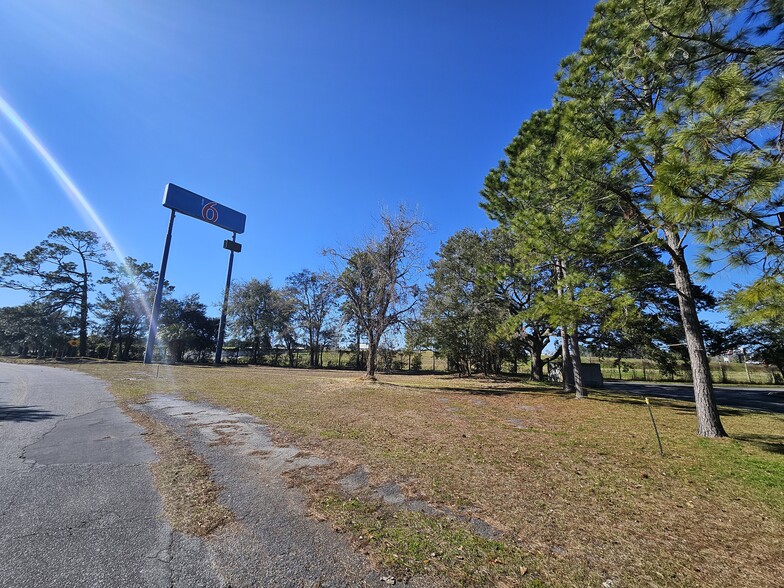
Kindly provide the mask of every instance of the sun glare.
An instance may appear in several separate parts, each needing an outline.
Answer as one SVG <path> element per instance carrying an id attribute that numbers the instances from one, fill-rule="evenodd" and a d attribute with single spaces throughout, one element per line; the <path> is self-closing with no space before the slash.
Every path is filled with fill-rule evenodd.
<path id="1" fill-rule="evenodd" d="M 78 212 L 90 223 L 106 242 L 110 244 L 114 255 L 119 263 L 126 268 L 125 256 L 106 226 L 86 197 L 24 120 L 4 98 L 0 95 L 0 113 L 15 127 L 37 154 L 60 185 L 64 192 Z M 150 311 L 144 298 L 140 295 L 139 299 L 144 307 L 144 311 L 149 315 Z"/>

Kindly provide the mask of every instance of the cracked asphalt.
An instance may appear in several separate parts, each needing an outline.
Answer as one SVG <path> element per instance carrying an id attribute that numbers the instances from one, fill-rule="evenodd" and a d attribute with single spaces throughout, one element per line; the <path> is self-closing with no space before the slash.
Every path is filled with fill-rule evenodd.
<path id="1" fill-rule="evenodd" d="M 188 441 L 212 468 L 214 480 L 223 488 L 219 500 L 234 513 L 237 522 L 215 532 L 209 541 L 210 549 L 222 577 L 230 586 L 348 588 L 384 585 L 379 572 L 374 570 L 367 559 L 353 550 L 347 536 L 334 531 L 329 523 L 309 517 L 305 496 L 300 490 L 290 485 L 283 476 L 285 472 L 327 464 L 322 459 L 304 454 L 293 446 L 277 446 L 271 439 L 268 428 L 251 416 L 166 395 L 151 397 L 147 403 L 135 407 L 167 425 Z M 423 585 L 416 581 L 411 586 Z"/>
<path id="2" fill-rule="evenodd" d="M 219 586 L 223 585 L 203 542 L 174 532 L 162 515 L 161 500 L 154 487 L 148 463 L 155 459 L 154 451 L 142 440 L 141 431 L 117 406 L 102 382 L 76 373 L 47 367 L 0 364 L 0 555 L 0 586 L 5 588 L 48 587 L 174 587 Z"/>
<path id="3" fill-rule="evenodd" d="M 246 587 L 349 588 L 385 585 L 384 578 L 365 556 L 353 550 L 347 535 L 336 532 L 328 522 L 309 518 L 305 495 L 287 483 L 283 473 L 294 469 L 316 467 L 327 462 L 300 452 L 296 447 L 274 445 L 266 426 L 249 415 L 185 401 L 172 396 L 153 396 L 146 404 L 135 407 L 172 428 L 207 460 L 221 489 L 219 500 L 235 514 L 235 521 L 203 540 L 174 532 L 164 517 L 161 498 L 155 489 L 149 465 L 157 456 L 144 439 L 142 429 L 118 408 L 103 382 L 79 373 L 49 367 L 0 363 L 0 587 L 191 587 L 242 588 Z M 442 586 L 436 578 L 415 577 L 405 582 L 412 587 Z"/>

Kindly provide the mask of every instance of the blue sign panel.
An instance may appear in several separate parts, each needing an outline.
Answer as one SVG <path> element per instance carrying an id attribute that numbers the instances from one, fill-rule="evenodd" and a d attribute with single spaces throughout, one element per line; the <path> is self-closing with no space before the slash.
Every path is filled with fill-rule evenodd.
<path id="1" fill-rule="evenodd" d="M 232 232 L 240 234 L 244 232 L 246 219 L 246 215 L 168 182 L 165 189 L 163 201 L 163 206 L 184 214 L 210 223 Z"/>

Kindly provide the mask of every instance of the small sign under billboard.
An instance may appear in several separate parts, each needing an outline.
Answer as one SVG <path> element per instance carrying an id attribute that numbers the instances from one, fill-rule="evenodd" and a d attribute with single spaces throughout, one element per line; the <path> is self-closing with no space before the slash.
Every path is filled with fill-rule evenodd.
<path id="1" fill-rule="evenodd" d="M 168 182 L 165 189 L 163 201 L 163 206 L 186 215 L 196 218 L 238 234 L 243 233 L 245 228 L 246 215 Z"/>

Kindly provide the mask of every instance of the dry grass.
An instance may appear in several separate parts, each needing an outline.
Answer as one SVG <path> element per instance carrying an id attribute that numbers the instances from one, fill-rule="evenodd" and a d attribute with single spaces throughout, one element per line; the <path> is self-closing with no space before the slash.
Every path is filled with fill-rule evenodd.
<path id="1" fill-rule="evenodd" d="M 155 484 L 162 498 L 165 517 L 176 531 L 195 536 L 205 537 L 217 529 L 233 520 L 232 512 L 218 502 L 219 487 L 212 480 L 210 467 L 193 451 L 188 443 L 169 428 L 142 412 L 131 410 L 126 406 L 126 411 L 134 421 L 145 429 L 145 439 L 155 448 L 158 458 L 151 467 Z"/>
<path id="2" fill-rule="evenodd" d="M 410 494 L 479 516 L 505 532 L 504 549 L 524 549 L 537 573 L 525 575 L 553 586 L 596 586 L 611 578 L 614 586 L 779 586 L 784 573 L 784 420 L 781 416 L 726 409 L 721 412 L 731 439 L 699 440 L 692 406 L 684 402 L 654 401 L 654 410 L 664 442 L 665 458 L 660 457 L 645 406 L 637 400 L 600 392 L 581 402 L 556 393 L 551 389 L 508 380 L 457 379 L 445 376 L 385 376 L 376 385 L 360 380 L 352 373 L 243 367 L 144 366 L 137 364 L 92 363 L 78 368 L 111 382 L 113 391 L 123 400 L 142 400 L 148 393 L 175 393 L 253 414 L 293 438 L 296 445 L 342 464 L 365 464 L 373 484 L 396 479 Z M 315 500 L 333 520 L 361 508 L 347 499 L 339 509 L 326 493 Z M 465 584 L 488 585 L 505 581 L 492 573 Z M 384 561 L 383 545 L 370 543 L 368 549 Z M 388 523 L 422 527 L 422 520 Z"/>

